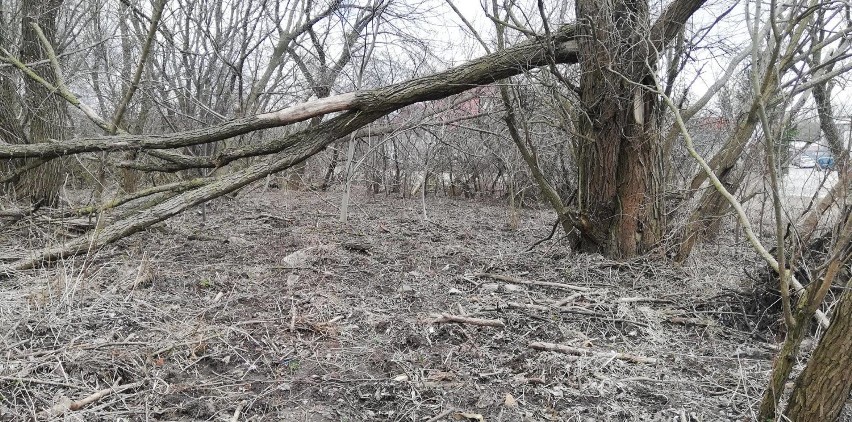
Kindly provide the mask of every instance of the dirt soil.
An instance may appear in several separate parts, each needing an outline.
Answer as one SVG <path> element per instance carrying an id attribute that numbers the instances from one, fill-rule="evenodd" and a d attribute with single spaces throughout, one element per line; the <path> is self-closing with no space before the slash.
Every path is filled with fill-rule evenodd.
<path id="1" fill-rule="evenodd" d="M 348 224 L 337 221 L 338 194 L 260 190 L 221 200 L 182 215 L 93 255 L 0 279 L 0 420 L 151 421 L 698 421 L 752 420 L 770 369 L 776 341 L 766 328 L 778 317 L 756 311 L 747 292 L 752 281 L 742 269 L 761 267 L 744 243 L 698 251 L 698 258 L 681 268 L 649 259 L 618 263 L 598 256 L 568 254 L 558 235 L 527 252 L 529 246 L 550 232 L 553 216 L 545 210 L 525 210 L 514 229 L 503 204 L 427 197 L 425 221 L 419 200 L 358 196 Z M 23 221 L 0 229 L 0 244 L 20 251 L 64 234 L 66 229 Z M 492 326 L 437 321 L 441 314 L 491 320 Z M 531 348 L 538 341 L 572 347 L 568 354 Z"/>

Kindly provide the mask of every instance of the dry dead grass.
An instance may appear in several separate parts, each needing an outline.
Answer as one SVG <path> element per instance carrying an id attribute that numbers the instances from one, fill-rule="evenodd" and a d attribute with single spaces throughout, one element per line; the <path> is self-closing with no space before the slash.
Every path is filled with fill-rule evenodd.
<path id="1" fill-rule="evenodd" d="M 206 224 L 192 211 L 90 257 L 83 257 L 0 281 L 0 420 L 47 419 L 45 412 L 61 413 L 63 400 L 78 401 L 109 387 L 126 386 L 63 416 L 66 420 L 204 420 L 219 421 L 460 420 L 462 412 L 496 421 L 566 421 L 639 420 L 694 421 L 751 420 L 771 364 L 773 339 L 759 324 L 776 316 L 756 314 L 745 293 L 751 282 L 742 270 L 760 265 L 743 243 L 697 251 L 698 258 L 682 269 L 650 261 L 614 262 L 595 256 L 570 256 L 558 241 L 545 242 L 529 253 L 525 248 L 550 231 L 550 213 L 526 210 L 517 230 L 510 230 L 505 208 L 498 205 L 436 198 L 428 199 L 429 222 L 421 221 L 419 203 L 387 198 L 359 199 L 348 225 L 336 222 L 335 195 L 271 191 L 246 194 L 209 205 Z M 60 230 L 33 227 L 23 220 L 0 231 L 2 244 L 25 248 Z M 504 328 L 432 323 L 435 312 L 501 320 Z M 584 293 L 547 286 L 519 285 L 472 275 L 481 272 L 507 275 L 524 280 L 572 284 L 590 289 Z M 577 357 L 533 350 L 527 346 L 536 341 L 559 343 L 605 353 Z M 657 364 L 638 364 L 612 358 L 610 350 L 658 359 Z"/>

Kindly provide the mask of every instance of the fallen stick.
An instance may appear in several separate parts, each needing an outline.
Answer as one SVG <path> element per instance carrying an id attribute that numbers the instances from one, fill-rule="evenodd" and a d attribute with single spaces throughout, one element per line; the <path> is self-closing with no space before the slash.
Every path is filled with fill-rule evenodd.
<path id="1" fill-rule="evenodd" d="M 145 382 L 141 381 L 139 382 L 104 389 L 96 392 L 78 401 L 72 401 L 67 398 L 62 399 L 59 403 L 41 412 L 41 416 L 46 417 L 54 417 L 63 414 L 68 411 L 74 411 L 79 410 L 86 406 L 114 393 L 119 393 L 125 390 L 140 387 Z"/>
<path id="2" fill-rule="evenodd" d="M 489 278 L 515 284 L 528 285 L 532 285 L 550 287 L 566 289 L 585 292 L 590 290 L 590 288 L 561 283 L 538 281 L 532 281 L 524 280 L 509 276 L 490 273 L 475 273 L 473 277 Z"/>
<path id="3" fill-rule="evenodd" d="M 586 348 L 575 347 L 561 344 L 542 342 L 531 342 L 528 347 L 536 350 L 549 351 L 581 356 L 588 356 L 613 357 L 617 359 L 635 363 L 642 363 L 653 364 L 657 363 L 657 359 L 644 357 L 630 354 L 614 352 L 606 352 L 596 351 Z"/>
<path id="4" fill-rule="evenodd" d="M 668 299 L 664 299 L 648 297 L 623 297 L 616 300 L 617 303 L 634 303 L 641 302 L 662 303 L 672 303 L 674 302 Z"/>
<path id="5" fill-rule="evenodd" d="M 671 323 L 685 325 L 695 325 L 700 326 L 711 327 L 716 325 L 714 321 L 710 320 L 706 320 L 698 318 L 678 317 L 672 317 L 667 320 Z"/>
<path id="6" fill-rule="evenodd" d="M 606 316 L 585 308 L 573 306 L 574 307 L 559 307 L 534 304 L 527 304 L 510 301 L 505 304 L 511 308 L 535 310 L 542 311 L 573 313 L 606 318 Z"/>
<path id="7" fill-rule="evenodd" d="M 504 327 L 505 325 L 501 320 L 477 318 L 443 313 L 439 315 L 432 315 L 436 318 L 431 322 L 436 323 L 446 323 L 450 322 L 494 327 Z"/>
<path id="8" fill-rule="evenodd" d="M 241 400 L 243 401 L 239 402 L 235 410 L 233 415 L 230 420 L 230 422 L 237 422 L 239 421 L 239 417 L 242 411 L 247 404 L 247 400 Z"/>
<path id="9" fill-rule="evenodd" d="M 557 307 L 561 307 L 569 303 L 582 296 L 584 294 L 580 293 L 574 293 L 560 300 L 553 303 L 553 306 Z"/>

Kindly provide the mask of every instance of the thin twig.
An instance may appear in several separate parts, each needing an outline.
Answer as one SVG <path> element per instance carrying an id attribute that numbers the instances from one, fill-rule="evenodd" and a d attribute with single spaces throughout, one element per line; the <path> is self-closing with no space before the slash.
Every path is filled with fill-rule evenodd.
<path id="1" fill-rule="evenodd" d="M 591 288 L 561 283 L 538 281 L 529 281 L 509 276 L 490 273 L 475 273 L 474 276 L 494 279 L 514 284 L 544 286 L 586 292 L 592 289 Z"/>

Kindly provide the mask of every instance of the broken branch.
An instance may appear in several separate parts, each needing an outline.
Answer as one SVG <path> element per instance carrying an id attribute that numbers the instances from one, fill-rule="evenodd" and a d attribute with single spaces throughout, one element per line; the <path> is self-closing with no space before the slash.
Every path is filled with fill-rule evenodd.
<path id="1" fill-rule="evenodd" d="M 459 323 L 483 326 L 498 327 L 502 328 L 506 325 L 501 320 L 476 318 L 464 316 L 443 313 L 439 315 L 433 315 L 437 318 L 432 321 L 434 323 Z"/>
<path id="2" fill-rule="evenodd" d="M 489 278 L 514 284 L 542 286 L 566 289 L 585 292 L 590 290 L 591 288 L 561 283 L 538 281 L 529 281 L 509 276 L 490 273 L 475 273 L 475 277 Z"/>
<path id="3" fill-rule="evenodd" d="M 657 359 L 639 356 L 630 354 L 615 352 L 606 352 L 596 351 L 586 348 L 576 347 L 560 344 L 544 342 L 531 342 L 528 347 L 536 350 L 545 351 L 550 351 L 580 356 L 591 356 L 608 357 L 635 363 L 642 363 L 653 364 L 657 363 Z"/>

